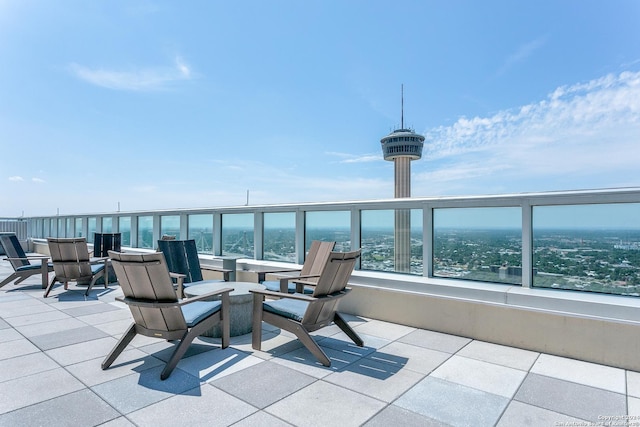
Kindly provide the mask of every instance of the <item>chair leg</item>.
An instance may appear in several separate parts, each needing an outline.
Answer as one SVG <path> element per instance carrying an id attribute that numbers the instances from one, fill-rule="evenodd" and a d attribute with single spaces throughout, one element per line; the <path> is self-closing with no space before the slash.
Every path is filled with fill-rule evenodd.
<path id="1" fill-rule="evenodd" d="M 221 345 L 223 349 L 228 347 L 230 342 L 230 300 L 229 293 L 222 293 L 221 317 L 222 341 Z"/>
<path id="2" fill-rule="evenodd" d="M 12 274 L 0 283 L 0 288 L 11 282 L 17 278 L 18 277 L 16 273 L 12 273 Z"/>
<path id="3" fill-rule="evenodd" d="M 172 355 L 166 365 L 160 376 L 161 380 L 164 380 L 168 378 L 182 357 L 186 352 L 193 339 L 198 336 L 196 331 L 190 330 L 183 337 Z"/>
<path id="4" fill-rule="evenodd" d="M 88 296 L 90 292 L 90 291 L 95 283 L 99 277 L 100 276 L 94 276 L 88 286 L 85 292 L 85 296 Z"/>
<path id="5" fill-rule="evenodd" d="M 136 326 L 134 322 L 128 329 L 125 333 L 120 339 L 116 345 L 102 363 L 101 368 L 104 370 L 110 367 L 111 365 L 120 354 L 123 351 L 136 335 Z"/>
<path id="6" fill-rule="evenodd" d="M 300 327 L 293 331 L 298 338 L 302 343 L 320 362 L 323 366 L 329 367 L 331 364 L 330 360 L 324 351 L 320 347 L 313 339 L 308 332 L 301 327 Z"/>
<path id="7" fill-rule="evenodd" d="M 252 337 L 252 348 L 259 351 L 261 350 L 262 330 L 262 315 L 263 307 L 262 309 L 263 299 L 262 295 L 254 294 L 253 300 Z"/>
<path id="8" fill-rule="evenodd" d="M 46 289 L 48 282 L 48 272 L 49 274 L 47 259 L 43 259 L 41 262 L 41 281 L 42 289 Z"/>
<path id="9" fill-rule="evenodd" d="M 100 273 L 94 276 L 93 277 L 85 293 L 85 297 L 89 295 L 90 291 L 97 281 L 98 280 L 102 277 L 104 278 L 104 283 L 105 289 L 108 288 L 108 276 L 107 269 L 105 266 L 105 269 Z"/>
<path id="10" fill-rule="evenodd" d="M 363 340 L 357 334 L 348 324 L 337 311 L 334 316 L 334 322 L 354 343 L 361 348 L 364 344 Z"/>
<path id="11" fill-rule="evenodd" d="M 56 276 L 54 274 L 54 277 L 50 280 L 48 285 L 44 293 L 44 298 L 47 298 L 53 286 L 57 280 Z"/>

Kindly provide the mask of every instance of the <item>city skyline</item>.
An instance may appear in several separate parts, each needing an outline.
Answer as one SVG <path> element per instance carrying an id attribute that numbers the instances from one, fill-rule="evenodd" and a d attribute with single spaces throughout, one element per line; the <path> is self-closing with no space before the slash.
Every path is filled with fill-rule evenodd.
<path id="1" fill-rule="evenodd" d="M 0 0 L 0 136 L 3 164 L 0 216 L 30 216 L 182 208 L 393 198 L 393 165 L 382 159 L 379 140 L 400 125 L 400 85 L 405 89 L 405 124 L 425 137 L 423 159 L 412 163 L 412 193 L 413 197 L 511 193 L 638 186 L 640 154 L 636 147 L 640 131 L 640 4 L 631 0 L 617 0 L 607 4 L 574 0 L 531 2 L 361 2 L 190 2 L 187 6 L 165 1 L 68 2 L 62 9 L 57 2 Z"/>

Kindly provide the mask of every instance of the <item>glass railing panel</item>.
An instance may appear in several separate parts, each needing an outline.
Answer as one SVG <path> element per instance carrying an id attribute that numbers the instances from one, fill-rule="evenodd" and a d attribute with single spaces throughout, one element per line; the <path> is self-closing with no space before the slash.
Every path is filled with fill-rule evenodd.
<path id="1" fill-rule="evenodd" d="M 533 287 L 564 289 L 622 295 L 640 296 L 640 216 L 640 204 L 636 203 L 622 204 L 575 205 L 553 206 L 538 206 L 533 208 Z"/>
<path id="2" fill-rule="evenodd" d="M 254 217 L 253 213 L 244 213 L 240 214 L 222 214 L 222 230 L 221 234 L 222 242 L 222 256 L 230 256 L 250 258 L 254 258 Z"/>
<path id="3" fill-rule="evenodd" d="M 213 214 L 194 214 L 192 215 L 188 215 L 188 233 L 187 238 L 195 240 L 197 249 L 199 253 L 208 254 L 213 254 Z"/>
<path id="4" fill-rule="evenodd" d="M 176 239 L 180 239 L 180 215 L 164 215 L 160 217 L 160 235 L 172 237 Z"/>
<path id="5" fill-rule="evenodd" d="M 102 233 L 112 233 L 113 227 L 113 218 L 111 217 L 103 217 L 102 220 Z"/>
<path id="6" fill-rule="evenodd" d="M 153 216 L 139 216 L 138 219 L 137 247 L 140 248 L 151 249 L 154 247 L 153 236 Z"/>
<path id="7" fill-rule="evenodd" d="M 515 284 L 522 284 L 522 216 L 520 208 L 510 207 L 491 207 L 487 208 L 454 208 L 434 209 L 433 244 L 433 264 L 434 276 L 478 281 Z"/>
<path id="8" fill-rule="evenodd" d="M 86 238 L 88 243 L 93 243 L 94 239 L 94 233 L 96 232 L 97 228 L 97 218 L 95 217 L 89 217 L 88 220 L 88 227 L 87 234 Z"/>
<path id="9" fill-rule="evenodd" d="M 42 223 L 42 219 L 36 219 L 35 224 L 34 237 L 38 238 L 42 238 L 43 236 L 42 227 L 43 227 Z"/>
<path id="10" fill-rule="evenodd" d="M 57 236 L 60 237 L 65 237 L 65 219 L 63 218 L 58 218 L 57 222 L 58 226 L 58 232 Z"/>
<path id="11" fill-rule="evenodd" d="M 121 246 L 131 247 L 131 217 L 118 217 L 118 228 L 121 235 Z"/>
<path id="12" fill-rule="evenodd" d="M 335 250 L 345 252 L 351 250 L 350 211 L 318 211 L 316 212 L 306 212 L 305 221 L 305 253 L 309 251 L 312 240 L 331 241 L 336 241 Z"/>
<path id="13" fill-rule="evenodd" d="M 403 209 L 401 210 L 367 210 L 361 211 L 361 242 L 360 246 L 362 250 L 361 263 L 361 269 L 368 270 L 393 272 L 423 275 L 422 249 L 423 245 L 422 238 L 422 210 L 416 209 Z"/>
<path id="14" fill-rule="evenodd" d="M 269 260 L 296 263 L 297 261 L 295 250 L 295 223 L 296 217 L 294 212 L 279 212 L 277 213 L 264 213 L 263 220 L 264 227 L 263 232 L 263 260 Z"/>
<path id="15" fill-rule="evenodd" d="M 76 218 L 75 221 L 75 230 L 74 237 L 84 237 L 83 234 L 83 219 L 81 218 Z"/>
<path id="16" fill-rule="evenodd" d="M 74 229 L 73 227 L 74 223 L 74 219 L 72 218 L 67 218 L 66 221 L 66 231 L 65 233 L 67 237 L 74 237 Z"/>

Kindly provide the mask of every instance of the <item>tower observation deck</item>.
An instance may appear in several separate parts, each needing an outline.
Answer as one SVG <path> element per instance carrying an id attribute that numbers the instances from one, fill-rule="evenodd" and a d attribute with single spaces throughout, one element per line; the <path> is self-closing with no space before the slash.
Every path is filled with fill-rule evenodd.
<path id="1" fill-rule="evenodd" d="M 424 136 L 416 134 L 412 129 L 399 128 L 381 139 L 382 148 L 384 159 L 390 161 L 394 161 L 395 177 L 395 191 L 394 197 L 398 198 L 411 196 L 411 173 L 410 162 L 421 158 L 422 154 L 424 140 Z"/>

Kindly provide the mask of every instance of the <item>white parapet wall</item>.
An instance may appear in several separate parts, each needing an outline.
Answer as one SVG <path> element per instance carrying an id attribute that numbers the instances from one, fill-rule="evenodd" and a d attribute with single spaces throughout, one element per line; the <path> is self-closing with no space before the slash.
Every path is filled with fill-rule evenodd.
<path id="1" fill-rule="evenodd" d="M 637 371 L 640 371 L 640 322 L 633 320 L 623 320 L 597 315 L 571 313 L 559 310 L 527 307 L 513 304 L 500 303 L 358 285 L 353 285 L 351 293 L 341 301 L 340 311 L 356 315 L 494 343 Z M 589 304 L 590 311 L 600 311 L 607 309 Z M 617 307 L 615 312 L 625 313 L 625 307 Z M 628 308 L 638 311 L 637 306 Z"/>

